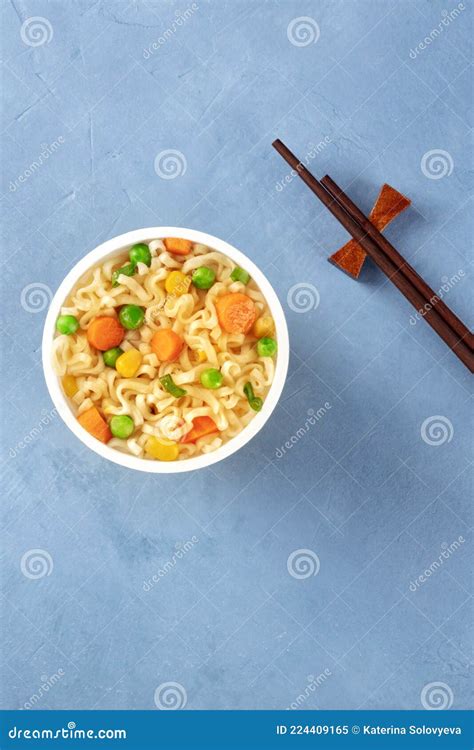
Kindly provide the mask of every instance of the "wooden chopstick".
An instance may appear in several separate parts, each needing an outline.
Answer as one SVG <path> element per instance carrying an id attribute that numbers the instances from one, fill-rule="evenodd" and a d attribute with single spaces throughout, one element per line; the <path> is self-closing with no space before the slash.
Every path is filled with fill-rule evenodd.
<path id="1" fill-rule="evenodd" d="M 411 281 L 413 285 L 426 299 L 426 304 L 434 308 L 445 321 L 466 344 L 469 348 L 473 350 L 473 336 L 465 325 L 403 257 L 389 241 L 371 222 L 329 175 L 322 178 L 321 183 L 347 212 L 351 216 L 361 225 L 364 230 L 380 247 L 405 276 Z"/>
<path id="2" fill-rule="evenodd" d="M 376 264 L 452 350 L 471 372 L 474 372 L 474 353 L 447 322 L 442 318 L 434 307 L 425 311 L 426 299 L 400 269 L 384 252 L 379 245 L 349 213 L 335 199 L 328 191 L 278 138 L 272 145 L 342 225 L 363 248 Z"/>

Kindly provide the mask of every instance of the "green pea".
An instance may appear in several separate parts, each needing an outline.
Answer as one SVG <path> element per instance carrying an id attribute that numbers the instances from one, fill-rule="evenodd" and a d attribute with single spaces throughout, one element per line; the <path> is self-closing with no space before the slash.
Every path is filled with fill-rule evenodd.
<path id="1" fill-rule="evenodd" d="M 103 359 L 106 366 L 111 367 L 115 367 L 116 362 L 119 356 L 125 352 L 119 347 L 114 347 L 103 352 Z"/>
<path id="2" fill-rule="evenodd" d="M 145 316 L 143 309 L 137 305 L 129 304 L 122 307 L 119 314 L 119 319 L 124 328 L 131 330 L 137 329 L 143 324 Z"/>
<path id="3" fill-rule="evenodd" d="M 202 289 L 209 289 L 214 283 L 216 278 L 216 274 L 212 269 L 204 266 L 198 268 L 193 272 L 192 277 L 192 282 L 197 288 Z"/>
<path id="4" fill-rule="evenodd" d="M 62 315 L 57 318 L 56 324 L 57 331 L 63 334 L 70 335 L 74 333 L 78 330 L 79 326 L 79 322 L 75 316 L 71 315 Z"/>
<path id="5" fill-rule="evenodd" d="M 210 368 L 203 371 L 200 376 L 200 381 L 203 386 L 208 389 L 216 389 L 222 386 L 223 380 L 223 376 L 219 370 L 215 368 Z"/>
<path id="6" fill-rule="evenodd" d="M 131 417 L 127 415 L 115 415 L 111 420 L 109 425 L 113 436 L 122 439 L 126 439 L 131 436 L 134 431 L 135 427 L 134 423 Z"/>
<path id="7" fill-rule="evenodd" d="M 264 357 L 272 357 L 277 351 L 277 342 L 273 338 L 267 337 L 263 337 L 258 341 L 257 346 L 257 351 L 259 356 Z"/>
<path id="8" fill-rule="evenodd" d="M 131 262 L 135 264 L 140 262 L 145 264 L 150 268 L 152 257 L 149 248 L 145 243 L 139 243 L 132 246 L 129 252 L 129 257 Z"/>
<path id="9" fill-rule="evenodd" d="M 230 278 L 234 281 L 238 281 L 246 285 L 250 281 L 250 277 L 249 273 L 240 267 L 235 267 L 231 273 Z"/>
<path id="10" fill-rule="evenodd" d="M 136 268 L 136 263 L 127 263 L 126 265 L 116 270 L 112 274 L 112 286 L 115 287 L 119 285 L 119 275 L 133 276 L 135 272 Z"/>

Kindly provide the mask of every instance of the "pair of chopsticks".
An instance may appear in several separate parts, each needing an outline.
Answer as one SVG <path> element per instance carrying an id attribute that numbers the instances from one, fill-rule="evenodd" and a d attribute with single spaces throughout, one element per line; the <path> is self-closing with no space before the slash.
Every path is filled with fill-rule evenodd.
<path id="1" fill-rule="evenodd" d="M 317 180 L 285 145 L 278 138 L 272 145 L 288 164 L 292 167 L 311 190 L 349 233 L 361 246 L 367 254 L 451 349 L 471 372 L 474 372 L 474 337 L 466 326 L 438 296 L 415 270 L 330 177 L 326 175 L 321 181 Z"/>

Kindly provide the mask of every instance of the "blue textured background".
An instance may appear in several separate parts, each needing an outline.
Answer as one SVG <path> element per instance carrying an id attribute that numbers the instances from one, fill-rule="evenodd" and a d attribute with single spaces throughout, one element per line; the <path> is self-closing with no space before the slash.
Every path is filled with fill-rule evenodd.
<path id="1" fill-rule="evenodd" d="M 3 463 L 2 628 L 5 664 L 1 679 L 1 706 L 15 709 L 31 702 L 45 678 L 63 671 L 59 681 L 33 701 L 38 708 L 155 708 L 155 689 L 175 681 L 189 708 L 285 708 L 303 694 L 303 708 L 420 708 L 423 688 L 442 681 L 445 703 L 459 709 L 469 706 L 470 636 L 470 399 L 468 373 L 423 321 L 410 325 L 411 307 L 370 263 L 357 284 L 325 261 L 347 237 L 299 180 L 276 190 L 288 170 L 270 145 L 279 136 L 302 158 L 325 137 L 327 144 L 310 166 L 321 177 L 327 170 L 368 212 L 383 181 L 391 182 L 414 202 L 386 233 L 435 289 L 459 270 L 464 274 L 448 293 L 448 304 L 472 327 L 469 257 L 472 227 L 470 151 L 472 14 L 470 3 L 420 54 L 409 55 L 455 5 L 441 1 L 394 2 L 367 0 L 278 2 L 199 0 L 186 23 L 171 25 L 192 3 L 97 1 L 58 2 L 3 0 L 3 116 L 2 234 L 5 256 L 2 274 L 4 452 Z M 288 381 L 279 407 L 261 434 L 235 456 L 207 471 L 163 479 L 119 469 L 86 450 L 54 415 L 41 371 L 40 340 L 48 298 L 77 259 L 107 238 L 135 228 L 162 224 L 192 227 L 223 237 L 254 258 L 273 283 L 287 312 L 292 352 Z M 288 557 L 303 548 L 319 559 L 319 573 L 300 579 L 288 574 Z M 155 156 L 168 148 L 181 152 L 182 174 L 166 181 L 155 172 Z M 302 16 L 313 18 L 314 40 L 296 45 L 288 38 L 289 23 Z M 276 452 L 326 401 L 332 408 L 280 458 Z M 437 180 L 421 169 L 424 155 L 442 149 L 449 173 Z M 306 283 L 312 309 L 304 313 L 286 302 L 296 283 Z M 463 540 L 423 584 L 410 591 L 410 584 L 461 536 Z M 177 563 L 147 592 L 142 584 L 173 558 Z M 38 548 L 46 566 L 33 579 L 27 556 Z M 30 17 L 40 16 L 40 37 L 27 37 Z M 172 555 L 191 537 L 199 539 L 179 561 Z M 422 437 L 424 420 L 442 424 L 427 440 Z M 56 139 L 60 144 L 38 167 L 29 168 Z M 143 51 L 170 29 L 166 41 L 148 56 Z M 327 676 L 314 691 L 307 686 L 324 670 Z"/>

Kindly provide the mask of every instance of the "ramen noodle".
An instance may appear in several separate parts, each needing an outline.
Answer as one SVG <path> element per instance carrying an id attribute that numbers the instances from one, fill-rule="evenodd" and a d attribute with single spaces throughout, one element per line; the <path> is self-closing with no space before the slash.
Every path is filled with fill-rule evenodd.
<path id="1" fill-rule="evenodd" d="M 274 377 L 277 346 L 274 324 L 265 298 L 246 270 L 237 266 L 231 259 L 207 246 L 178 238 L 167 238 L 138 244 L 89 270 L 74 287 L 64 304 L 56 324 L 57 334 L 53 343 L 53 367 L 79 423 L 95 438 L 117 450 L 150 460 L 183 460 L 213 451 L 240 433 L 261 409 Z"/>

